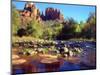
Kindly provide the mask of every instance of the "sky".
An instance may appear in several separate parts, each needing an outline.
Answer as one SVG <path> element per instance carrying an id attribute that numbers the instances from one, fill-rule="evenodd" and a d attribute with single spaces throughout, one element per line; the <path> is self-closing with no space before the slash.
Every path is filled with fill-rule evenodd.
<path id="1" fill-rule="evenodd" d="M 82 21 L 85 22 L 87 19 L 89 15 L 89 13 L 94 12 L 96 12 L 96 7 L 94 6 L 81 5 L 77 5 L 65 4 L 60 4 L 46 3 L 38 3 L 40 2 L 36 3 L 34 2 L 37 8 L 39 8 L 40 12 L 45 12 L 45 9 L 49 7 L 51 7 L 55 8 L 60 9 L 61 13 L 63 14 L 65 19 L 68 18 L 72 17 L 74 19 L 79 23 Z M 18 2 L 14 1 L 13 0 L 13 4 L 17 7 L 15 8 L 23 10 L 24 7 L 26 2 L 16 1 Z"/>

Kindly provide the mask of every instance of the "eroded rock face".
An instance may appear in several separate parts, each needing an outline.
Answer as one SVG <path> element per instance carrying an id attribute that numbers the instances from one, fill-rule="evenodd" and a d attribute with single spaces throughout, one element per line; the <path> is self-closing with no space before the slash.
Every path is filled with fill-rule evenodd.
<path id="1" fill-rule="evenodd" d="M 31 21 L 34 20 L 38 20 L 36 21 L 41 22 L 43 19 L 43 21 L 50 20 L 62 20 L 63 22 L 64 19 L 63 14 L 61 14 L 60 10 L 53 8 L 49 7 L 51 8 L 46 8 L 45 12 L 45 16 L 42 11 L 42 14 L 40 14 L 40 12 L 38 8 L 36 8 L 35 4 L 31 2 L 27 2 L 25 5 L 24 9 L 20 11 L 19 10 L 21 17 L 21 25 L 25 26 L 26 25 Z"/>
<path id="2" fill-rule="evenodd" d="M 43 20 L 57 20 L 55 19 L 63 20 L 64 18 L 60 11 L 61 10 L 56 9 L 49 7 L 51 8 L 46 8 L 45 12 L 45 16 L 42 12 L 41 17 Z"/>
<path id="3" fill-rule="evenodd" d="M 39 9 L 37 9 L 34 3 L 28 2 L 25 4 L 24 10 L 23 8 L 23 11 L 20 11 L 21 18 L 22 24 L 23 25 L 27 24 L 29 22 L 34 19 L 35 20 L 40 21 L 41 20 L 40 16 L 40 12 Z"/>

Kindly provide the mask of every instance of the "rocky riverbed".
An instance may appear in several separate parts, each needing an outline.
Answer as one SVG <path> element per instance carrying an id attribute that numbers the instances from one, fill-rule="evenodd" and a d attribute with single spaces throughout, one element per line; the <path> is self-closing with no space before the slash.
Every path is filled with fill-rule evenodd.
<path id="1" fill-rule="evenodd" d="M 28 47 L 28 46 L 21 43 L 20 44 L 22 45 L 18 46 L 18 44 L 15 46 L 13 46 L 12 51 L 12 66 L 13 74 L 28 73 L 46 72 L 63 71 L 67 71 L 80 70 L 95 69 L 96 67 L 96 42 L 92 41 L 53 41 L 55 42 L 51 43 L 45 44 L 47 43 L 40 44 L 40 43 L 32 45 L 32 42 L 31 45 L 30 43 L 31 47 Z M 33 46 L 37 46 L 38 47 L 33 47 Z M 23 47 L 24 45 L 24 49 Z M 36 49 L 38 50 L 35 50 Z"/>

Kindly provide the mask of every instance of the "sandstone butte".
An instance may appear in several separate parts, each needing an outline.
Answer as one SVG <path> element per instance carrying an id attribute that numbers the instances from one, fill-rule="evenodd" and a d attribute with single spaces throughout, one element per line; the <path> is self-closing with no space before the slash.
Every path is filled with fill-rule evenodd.
<path id="1" fill-rule="evenodd" d="M 23 10 L 18 10 L 20 14 L 21 20 L 21 25 L 25 25 L 26 24 L 30 21 L 33 20 L 37 20 L 39 22 L 49 20 L 58 20 L 63 21 L 64 19 L 63 14 L 61 14 L 60 10 L 55 8 L 49 7 L 45 9 L 44 14 L 43 11 L 40 13 L 40 10 L 36 7 L 34 3 L 30 2 L 27 2 L 25 5 Z"/>

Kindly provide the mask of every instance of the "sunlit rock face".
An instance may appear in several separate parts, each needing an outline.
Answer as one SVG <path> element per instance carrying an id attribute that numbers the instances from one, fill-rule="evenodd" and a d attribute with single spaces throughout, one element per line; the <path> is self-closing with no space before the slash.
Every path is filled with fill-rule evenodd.
<path id="1" fill-rule="evenodd" d="M 37 8 L 36 8 L 35 4 L 31 2 L 27 2 L 25 5 L 23 10 L 19 10 L 21 18 L 21 23 L 22 21 L 21 25 L 25 26 L 26 25 L 31 21 L 33 20 L 37 20 L 39 22 L 49 20 L 58 20 L 63 21 L 64 19 L 63 14 L 61 14 L 60 10 L 54 8 L 48 7 L 50 8 L 46 8 L 44 12 L 46 13 L 44 15 L 43 12 L 40 14 L 40 10 Z"/>
<path id="2" fill-rule="evenodd" d="M 43 23 L 45 22 L 43 21 L 51 20 L 56 21 L 60 23 L 62 23 L 64 20 L 63 14 L 61 14 L 61 11 L 55 8 L 49 7 L 45 9 L 45 11 L 40 12 L 40 8 L 39 10 L 33 2 L 27 2 L 24 7 L 23 10 L 18 10 L 19 12 L 21 23 L 20 24 L 20 28 L 25 29 L 26 29 L 28 25 L 30 25 L 31 22 L 35 21 L 42 24 Z"/>
<path id="3" fill-rule="evenodd" d="M 29 18 L 29 16 L 35 19 L 37 19 L 37 15 L 38 17 L 40 14 L 40 13 L 39 9 L 36 8 L 34 3 L 28 2 L 27 4 L 26 2 L 23 12 L 22 16 L 23 15 L 24 16 L 28 16 Z"/>
<path id="4" fill-rule="evenodd" d="M 21 11 L 20 10 L 21 21 L 22 23 L 20 24 L 25 25 L 29 22 L 33 20 L 41 21 L 40 14 L 39 8 L 38 10 L 35 5 L 35 4 L 31 2 L 27 2 L 25 5 L 24 9 Z"/>
<path id="5" fill-rule="evenodd" d="M 46 8 L 45 12 L 45 16 L 42 12 L 41 17 L 43 20 L 54 20 L 58 19 L 59 20 L 63 20 L 64 18 L 60 11 L 60 10 L 54 8 L 48 7 L 50 8 Z"/>

